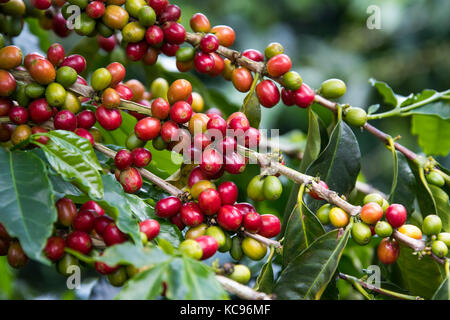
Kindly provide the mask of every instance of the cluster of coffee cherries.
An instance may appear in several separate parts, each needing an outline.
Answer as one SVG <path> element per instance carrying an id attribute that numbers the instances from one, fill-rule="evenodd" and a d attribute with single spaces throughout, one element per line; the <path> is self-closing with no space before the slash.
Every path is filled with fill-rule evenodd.
<path id="1" fill-rule="evenodd" d="M 0 256 L 7 256 L 7 260 L 9 265 L 14 268 L 20 268 L 26 265 L 28 261 L 28 258 L 23 250 L 21 245 L 19 241 L 11 237 L 8 233 L 3 224 L 0 223 Z"/>
<path id="2" fill-rule="evenodd" d="M 247 187 L 247 193 L 248 197 L 254 201 L 262 201 L 266 200 L 273 201 L 279 199 L 282 193 L 282 185 L 278 177 L 274 176 L 261 176 L 259 175 L 252 178 Z"/>
<path id="3" fill-rule="evenodd" d="M 191 173 L 189 177 L 190 191 L 194 201 L 182 203 L 179 198 L 173 196 L 165 198 L 157 202 L 155 209 L 155 214 L 161 218 L 168 219 L 181 230 L 188 229 L 185 233 L 185 240 L 181 244 L 179 249 L 195 259 L 207 259 L 211 257 L 217 252 L 229 252 L 235 260 L 240 260 L 244 254 L 254 260 L 260 260 L 266 255 L 267 249 L 266 245 L 244 234 L 243 230 L 269 238 L 277 236 L 281 229 L 280 220 L 275 215 L 269 214 L 259 215 L 250 203 L 236 203 L 238 196 L 238 190 L 236 185 L 230 181 L 223 182 L 216 188 L 215 184 L 202 175 L 201 168 L 197 167 Z"/>
<path id="4" fill-rule="evenodd" d="M 34 17 L 38 18 L 42 16 L 42 12 L 33 8 L 27 1 L 19 0 L 0 0 L 0 47 L 4 46 L 2 45 L 4 39 L 3 34 L 9 38 L 15 37 L 19 35 L 23 29 L 24 23 L 24 18 L 29 17 Z"/>
<path id="5" fill-rule="evenodd" d="M 142 148 L 137 148 L 132 151 L 125 149 L 120 150 L 116 155 L 114 159 L 114 162 L 117 169 L 115 173 L 116 179 L 120 182 L 123 187 L 125 192 L 130 193 L 136 193 L 142 186 L 143 182 L 142 177 L 140 173 L 136 168 L 143 168 L 149 165 L 152 159 L 152 155 L 150 151 L 145 148 L 141 147 Z"/>

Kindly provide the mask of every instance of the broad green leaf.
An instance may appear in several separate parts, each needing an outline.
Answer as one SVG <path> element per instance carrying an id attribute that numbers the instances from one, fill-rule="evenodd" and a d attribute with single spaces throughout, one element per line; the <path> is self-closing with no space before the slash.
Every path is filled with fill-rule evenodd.
<path id="1" fill-rule="evenodd" d="M 370 84 L 377 89 L 378 93 L 383 97 L 385 103 L 394 107 L 395 107 L 400 104 L 399 103 L 397 96 L 392 89 L 387 83 L 372 78 L 368 80 Z"/>
<path id="2" fill-rule="evenodd" d="M 0 148 L 0 220 L 11 236 L 18 238 L 24 250 L 28 257 L 46 264 L 50 264 L 48 260 L 43 256 L 42 252 L 47 240 L 51 235 L 53 231 L 53 224 L 57 219 L 57 214 L 55 206 L 55 201 L 51 184 L 47 176 L 47 171 L 43 161 L 39 159 L 36 155 L 30 152 L 9 152 Z"/>
<path id="3" fill-rule="evenodd" d="M 417 198 L 420 209 L 423 217 L 430 214 L 437 214 L 436 205 L 434 198 L 426 180 L 422 169 L 420 169 L 418 163 L 408 160 L 408 163 L 414 176 L 416 181 L 415 186 L 415 194 Z"/>
<path id="4" fill-rule="evenodd" d="M 448 276 L 442 283 L 438 289 L 437 289 L 432 298 L 432 300 L 450 300 L 450 279 Z"/>
<path id="5" fill-rule="evenodd" d="M 272 293 L 273 287 L 275 282 L 272 264 L 272 259 L 271 259 L 265 263 L 261 269 L 256 280 L 255 286 L 254 288 L 255 290 L 260 292 L 264 292 L 268 294 Z"/>
<path id="6" fill-rule="evenodd" d="M 398 165 L 398 177 L 396 186 L 390 196 L 390 203 L 400 203 L 404 205 L 408 212 L 412 212 L 415 196 L 414 191 L 416 187 L 416 182 L 413 174 L 404 155 L 397 151 Z"/>
<path id="7" fill-rule="evenodd" d="M 40 145 L 53 169 L 67 181 L 71 182 L 81 190 L 94 198 L 99 199 L 103 197 L 103 187 L 100 174 L 101 168 L 96 157 L 92 146 L 89 141 L 76 135 L 75 133 L 67 131 L 57 130 L 44 134 L 51 138 L 46 145 Z"/>
<path id="8" fill-rule="evenodd" d="M 322 294 L 333 277 L 338 266 L 341 256 L 349 238 L 351 228 L 349 225 L 343 235 L 338 239 L 338 230 L 334 230 L 318 238 L 306 249 L 293 260 L 288 265 L 281 273 L 275 285 L 274 292 L 279 299 L 320 299 Z"/>
<path id="9" fill-rule="evenodd" d="M 409 111 L 408 114 L 425 115 L 431 115 L 436 116 L 442 119 L 443 120 L 449 120 L 450 118 L 450 104 L 439 101 L 440 102 L 431 103 L 419 108 Z"/>
<path id="10" fill-rule="evenodd" d="M 418 143 L 423 150 L 428 155 L 438 155 L 447 156 L 450 150 L 450 119 L 444 120 L 437 116 L 429 115 L 416 114 L 412 116 L 412 123 L 411 132 L 418 137 Z"/>
<path id="11" fill-rule="evenodd" d="M 450 232 L 450 210 L 449 195 L 445 191 L 438 187 L 433 185 L 429 185 L 434 201 L 436 205 L 436 210 L 435 214 L 436 214 L 441 218 L 442 222 L 442 229 L 446 232 Z M 432 213 L 426 213 L 427 215 Z"/>
<path id="12" fill-rule="evenodd" d="M 413 250 L 407 247 L 401 246 L 398 260 L 396 262 L 400 270 L 404 285 L 408 289 L 411 294 L 420 296 L 426 299 L 431 298 L 444 279 L 443 268 L 434 260 L 429 256 L 424 256 L 420 261 L 417 256 L 412 254 Z"/>

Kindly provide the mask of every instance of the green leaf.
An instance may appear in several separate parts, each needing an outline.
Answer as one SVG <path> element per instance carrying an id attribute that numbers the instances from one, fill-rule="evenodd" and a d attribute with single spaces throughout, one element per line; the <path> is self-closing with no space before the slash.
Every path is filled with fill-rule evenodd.
<path id="1" fill-rule="evenodd" d="M 416 187 L 415 185 L 416 183 L 414 176 L 408 164 L 406 157 L 402 153 L 398 152 L 397 153 L 398 162 L 397 160 L 398 171 L 398 176 L 397 183 L 390 196 L 390 203 L 400 203 L 404 205 L 408 212 L 412 212 L 415 196 L 414 192 Z"/>
<path id="2" fill-rule="evenodd" d="M 31 18 L 29 17 L 23 20 L 28 24 L 28 25 L 30 32 L 34 35 L 38 37 L 39 41 L 39 46 L 42 51 L 46 52 L 49 47 L 50 47 L 51 43 L 50 39 L 49 38 L 49 32 L 48 32 L 42 28 L 39 24 L 39 20 L 37 19 Z"/>
<path id="3" fill-rule="evenodd" d="M 370 78 L 369 81 L 370 84 L 377 89 L 378 93 L 383 97 L 385 103 L 394 107 L 398 106 L 399 104 L 399 100 L 398 102 L 397 96 L 392 89 L 387 83 L 380 81 L 377 80 L 373 78 Z"/>
<path id="4" fill-rule="evenodd" d="M 448 276 L 442 283 L 438 289 L 437 289 L 432 298 L 432 300 L 450 300 L 450 279 Z"/>
<path id="5" fill-rule="evenodd" d="M 265 263 L 262 267 L 261 270 L 258 275 L 255 285 L 254 290 L 261 292 L 264 292 L 268 294 L 272 293 L 273 287 L 275 282 L 272 264 L 272 259 L 271 259 Z"/>
<path id="6" fill-rule="evenodd" d="M 431 298 L 444 279 L 442 267 L 433 259 L 429 256 L 424 256 L 420 261 L 417 256 L 412 254 L 413 250 L 407 247 L 401 246 L 399 257 L 396 263 L 399 267 L 404 284 L 411 294 L 420 296 L 426 299 Z"/>
<path id="7" fill-rule="evenodd" d="M 408 114 L 427 115 L 431 115 L 436 116 L 443 120 L 449 120 L 450 118 L 450 104 L 441 101 L 439 102 L 431 103 L 419 108 L 409 111 Z"/>
<path id="8" fill-rule="evenodd" d="M 57 214 L 55 206 L 55 201 L 51 184 L 47 176 L 47 171 L 43 161 L 39 159 L 36 155 L 30 152 L 9 152 L 0 148 L 0 220 L 11 236 L 18 238 L 27 256 L 33 259 L 49 265 L 49 261 L 43 256 L 42 252 L 47 240 L 51 235 L 53 231 L 53 224 L 57 219 Z"/>
<path id="9" fill-rule="evenodd" d="M 418 136 L 418 143 L 427 155 L 439 155 L 446 156 L 450 150 L 450 119 L 444 120 L 437 116 L 429 115 L 416 114 L 412 116 L 412 122 L 411 133 Z"/>
<path id="10" fill-rule="evenodd" d="M 450 210 L 449 195 L 445 191 L 438 187 L 433 185 L 429 185 L 434 201 L 436 205 L 436 210 L 435 214 L 436 214 L 441 218 L 442 222 L 442 228 L 444 232 L 450 232 Z M 432 213 L 426 213 L 427 215 Z"/>
<path id="11" fill-rule="evenodd" d="M 408 160 L 408 163 L 414 176 L 416 181 L 415 186 L 415 192 L 422 215 L 424 217 L 429 214 L 437 214 L 436 205 L 434 198 L 426 180 L 423 169 L 419 167 L 418 163 Z"/>
<path id="12" fill-rule="evenodd" d="M 380 105 L 378 104 L 373 104 L 375 105 L 371 105 L 368 109 L 367 114 L 370 115 L 376 113 L 380 107 Z"/>
<path id="13" fill-rule="evenodd" d="M 40 145 L 53 169 L 67 181 L 71 182 L 81 190 L 94 198 L 99 199 L 103 197 L 103 187 L 100 172 L 102 170 L 93 150 L 92 146 L 89 141 L 76 135 L 75 133 L 61 130 L 57 130 L 44 134 L 50 138 L 46 145 L 38 144 Z"/>
<path id="14" fill-rule="evenodd" d="M 279 299 L 320 299 L 322 294 L 331 280 L 337 268 L 344 249 L 348 241 L 350 233 L 351 226 L 348 226 L 344 234 L 337 240 L 339 230 L 334 230 L 318 238 L 306 249 L 293 260 L 288 265 L 281 273 L 275 285 L 274 292 Z"/>
<path id="15" fill-rule="evenodd" d="M 255 128 L 259 128 L 259 126 L 261 119 L 261 109 L 260 104 L 253 84 L 252 88 L 245 98 L 242 106 L 240 110 L 242 112 L 246 115 L 249 121 L 251 126 Z M 254 81 L 258 81 L 256 77 Z"/>

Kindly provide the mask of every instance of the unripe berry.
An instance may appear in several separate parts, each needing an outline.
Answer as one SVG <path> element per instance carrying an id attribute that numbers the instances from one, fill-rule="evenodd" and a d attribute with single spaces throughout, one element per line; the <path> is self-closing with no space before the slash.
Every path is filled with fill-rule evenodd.
<path id="1" fill-rule="evenodd" d="M 381 242 L 378 247 L 377 252 L 378 257 L 380 261 L 384 264 L 394 264 L 397 259 L 399 254 L 400 248 L 398 244 L 395 240 L 390 241 L 390 238 L 386 238 L 381 241 Z"/>

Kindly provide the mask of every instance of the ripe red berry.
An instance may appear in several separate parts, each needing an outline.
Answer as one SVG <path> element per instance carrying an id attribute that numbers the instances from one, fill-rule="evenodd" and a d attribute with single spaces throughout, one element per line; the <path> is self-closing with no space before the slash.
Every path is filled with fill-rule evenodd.
<path id="1" fill-rule="evenodd" d="M 179 7 L 176 5 L 172 4 L 167 6 L 166 6 L 159 15 L 159 19 L 158 19 L 160 23 L 164 23 L 170 21 L 178 21 L 181 15 L 181 11 Z"/>
<path id="2" fill-rule="evenodd" d="M 164 38 L 164 34 L 163 30 L 158 26 L 154 25 L 148 28 L 145 35 L 146 42 L 151 46 L 157 47 L 158 46 L 163 42 Z"/>
<path id="3" fill-rule="evenodd" d="M 72 30 L 67 27 L 67 22 L 66 20 L 63 16 L 61 12 L 59 12 L 53 16 L 52 22 L 52 26 L 53 30 L 58 36 L 63 37 L 63 38 L 68 36 L 72 31 Z"/>
<path id="4" fill-rule="evenodd" d="M 130 193 L 132 194 L 137 192 L 142 186 L 143 182 L 142 177 L 138 170 L 136 168 L 130 167 L 121 172 L 119 176 L 119 181 L 124 189 L 125 192 Z"/>
<path id="5" fill-rule="evenodd" d="M 204 180 L 208 180 L 208 176 L 203 172 L 199 166 L 197 167 L 195 167 L 191 172 L 188 178 L 188 186 L 191 187 L 196 183 L 199 181 Z"/>
<path id="6" fill-rule="evenodd" d="M 192 108 L 190 104 L 184 101 L 179 101 L 174 104 L 170 110 L 170 115 L 171 119 L 177 123 L 182 124 L 188 122 L 192 116 L 193 110 L 192 112 Z"/>
<path id="7" fill-rule="evenodd" d="M 264 214 L 266 215 L 261 215 L 261 223 L 262 221 L 261 227 L 258 233 L 264 237 L 269 238 L 270 238 L 274 237 L 280 233 L 281 229 L 281 224 L 279 218 L 274 215 L 270 214 Z"/>
<path id="8" fill-rule="evenodd" d="M 93 230 L 94 226 L 95 217 L 93 212 L 88 210 L 81 210 L 77 215 L 74 220 L 72 225 L 75 230 L 83 231 L 87 233 L 91 232 Z"/>
<path id="9" fill-rule="evenodd" d="M 3 117 L 8 115 L 10 110 L 14 107 L 14 104 L 11 99 L 4 97 L 0 97 L 0 117 Z"/>
<path id="10" fill-rule="evenodd" d="M 220 133 L 223 137 L 226 135 L 227 123 L 221 116 L 213 116 L 215 117 L 210 117 L 210 119 L 207 124 L 208 133 L 212 136 L 216 137 L 220 134 L 217 133 Z M 217 132 L 214 131 L 217 130 Z"/>
<path id="11" fill-rule="evenodd" d="M 256 212 L 256 210 L 254 206 L 249 203 L 238 203 L 234 205 L 243 215 L 249 214 L 247 213 L 251 212 Z"/>
<path id="12" fill-rule="evenodd" d="M 77 213 L 77 209 L 74 203 L 71 199 L 65 198 L 61 198 L 55 203 L 58 215 L 58 222 L 64 226 L 69 227 L 72 223 Z"/>
<path id="13" fill-rule="evenodd" d="M 312 189 L 309 193 L 309 195 L 313 198 L 317 200 L 322 200 L 322 198 L 313 190 Z M 323 181 L 322 180 L 317 183 L 322 187 L 326 189 L 329 189 L 328 185 Z"/>
<path id="14" fill-rule="evenodd" d="M 310 106 L 314 101 L 315 96 L 314 92 L 307 84 L 303 83 L 300 88 L 293 93 L 294 98 L 296 105 L 302 108 L 306 108 Z"/>
<path id="15" fill-rule="evenodd" d="M 152 159 L 152 155 L 150 151 L 144 148 L 137 148 L 132 151 L 132 157 L 134 166 L 141 168 L 143 168 L 149 165 Z"/>
<path id="16" fill-rule="evenodd" d="M 241 54 L 251 60 L 258 62 L 264 62 L 264 56 L 260 51 L 253 49 L 247 49 Z"/>
<path id="17" fill-rule="evenodd" d="M 26 108 L 19 106 L 15 106 L 9 110 L 9 117 L 12 122 L 19 125 L 21 124 L 25 124 L 28 120 L 29 116 L 28 111 Z"/>
<path id="18" fill-rule="evenodd" d="M 171 44 L 181 44 L 185 41 L 186 33 L 184 27 L 180 24 L 176 22 L 168 22 L 163 25 L 164 39 L 166 41 Z"/>
<path id="19" fill-rule="evenodd" d="M 286 89 L 287 88 L 282 88 L 281 95 L 282 102 L 287 106 L 292 106 L 297 103 L 296 102 L 294 94 L 294 91 Z"/>
<path id="20" fill-rule="evenodd" d="M 95 19 L 102 17 L 105 12 L 105 5 L 100 1 L 91 1 L 87 6 L 85 10 L 87 15 L 92 18 Z"/>
<path id="21" fill-rule="evenodd" d="M 41 10 L 45 10 L 49 8 L 51 6 L 52 2 L 51 0 L 30 0 L 31 4 L 37 9 Z"/>
<path id="22" fill-rule="evenodd" d="M 397 228 L 403 225 L 406 221 L 407 217 L 407 213 L 406 209 L 403 205 L 399 204 L 391 204 L 387 209 L 385 215 L 387 221 L 393 228 Z"/>
<path id="23" fill-rule="evenodd" d="M 245 145 L 247 148 L 254 149 L 259 145 L 261 135 L 259 130 L 255 128 L 251 127 L 245 132 L 245 137 L 244 135 L 245 141 Z"/>
<path id="24" fill-rule="evenodd" d="M 113 51 L 116 45 L 117 41 L 114 35 L 113 35 L 109 37 L 104 37 L 100 35 L 98 35 L 97 38 L 97 42 L 101 48 L 107 52 L 109 52 Z"/>
<path id="25" fill-rule="evenodd" d="M 114 223 L 110 223 L 104 230 L 102 235 L 105 242 L 107 246 L 111 246 L 117 244 L 124 243 L 127 239 L 127 238 L 126 234 L 121 231 Z"/>
<path id="26" fill-rule="evenodd" d="M 256 212 L 250 212 L 245 215 L 243 219 L 243 223 L 244 227 L 247 231 L 255 233 L 259 231 L 261 231 L 260 230 L 262 226 L 262 219 L 260 215 Z"/>
<path id="27" fill-rule="evenodd" d="M 204 133 L 199 133 L 194 136 L 194 140 L 193 147 L 196 148 L 195 151 L 198 150 L 205 150 L 212 142 L 209 136 Z"/>
<path id="28" fill-rule="evenodd" d="M 214 52 L 210 53 L 214 60 L 214 68 L 207 74 L 210 76 L 215 77 L 221 75 L 225 67 L 225 63 L 221 56 Z"/>
<path id="29" fill-rule="evenodd" d="M 235 130 L 235 135 L 239 135 L 243 134 L 250 128 L 250 124 L 246 116 L 236 116 L 238 117 L 234 117 L 229 123 L 229 128 Z"/>
<path id="30" fill-rule="evenodd" d="M 76 117 L 71 111 L 67 110 L 60 110 L 54 117 L 54 126 L 56 130 L 61 130 L 74 131 L 77 127 L 77 119 Z"/>
<path id="31" fill-rule="evenodd" d="M 78 128 L 76 129 L 75 129 L 74 133 L 83 138 L 88 140 L 91 144 L 93 147 L 95 142 L 92 134 L 87 130 L 83 128 Z"/>
<path id="32" fill-rule="evenodd" d="M 114 159 L 115 166 L 120 170 L 124 170 L 131 166 L 133 162 L 133 157 L 131 152 L 125 149 L 121 149 L 123 150 L 118 151 Z"/>
<path id="33" fill-rule="evenodd" d="M 231 174 L 241 174 L 245 169 L 246 165 L 246 161 L 244 157 L 243 156 L 236 152 L 232 152 L 232 153 L 225 155 L 224 161 L 224 165 L 225 171 Z"/>
<path id="34" fill-rule="evenodd" d="M 93 126 L 94 126 L 96 121 L 95 114 L 93 111 L 87 110 L 83 110 L 83 111 L 77 114 L 77 125 L 79 128 L 83 128 L 87 130 L 88 130 Z"/>
<path id="35" fill-rule="evenodd" d="M 234 205 L 237 199 L 238 195 L 238 189 L 235 183 L 231 181 L 227 181 L 222 183 L 218 186 L 217 190 L 220 195 L 222 205 Z"/>
<path id="36" fill-rule="evenodd" d="M 399 255 L 400 249 L 399 245 L 393 238 L 392 242 L 389 238 L 384 238 L 380 243 L 377 250 L 377 254 L 380 261 L 384 264 L 394 264 L 397 259 Z"/>
<path id="37" fill-rule="evenodd" d="M 152 117 L 146 117 L 146 118 L 139 120 L 134 129 L 136 135 L 140 140 L 145 141 L 151 140 L 157 137 L 159 134 L 161 130 L 161 124 L 160 120 Z"/>
<path id="38" fill-rule="evenodd" d="M 202 223 L 203 221 L 204 215 L 201 210 L 198 204 L 194 202 L 188 202 L 190 203 L 185 203 L 181 208 L 180 213 L 181 219 L 184 225 L 192 227 L 196 226 Z"/>
<path id="39" fill-rule="evenodd" d="M 230 136 L 226 136 L 225 138 L 217 142 L 216 147 L 217 150 L 225 156 L 226 155 L 228 155 L 236 151 L 237 146 L 237 142 L 235 138 Z"/>
<path id="40" fill-rule="evenodd" d="M 130 100 L 134 99 L 133 98 L 133 93 L 131 89 L 127 86 L 122 84 L 118 84 L 114 88 L 119 95 L 121 99 Z"/>
<path id="41" fill-rule="evenodd" d="M 126 73 L 125 67 L 120 63 L 118 62 L 114 62 L 109 64 L 106 68 L 110 73 L 112 77 L 111 83 L 110 86 L 113 87 L 117 86 L 124 78 Z M 122 95 L 118 92 L 122 99 L 132 100 L 132 95 L 130 99 L 129 99 L 122 97 Z M 115 87 L 116 91 L 118 91 L 117 87 L 116 89 Z"/>
<path id="42" fill-rule="evenodd" d="M 181 200 L 174 196 L 172 196 L 159 200 L 156 204 L 155 209 L 155 213 L 158 217 L 163 218 L 168 218 L 177 214 L 180 210 L 182 206 Z"/>
<path id="43" fill-rule="evenodd" d="M 171 121 L 167 121 L 162 125 L 161 130 L 161 138 L 162 138 L 164 142 L 168 143 L 174 141 L 176 141 L 179 135 L 178 132 L 179 132 L 179 128 L 177 124 L 173 121 L 169 120 Z"/>
<path id="44" fill-rule="evenodd" d="M 184 223 L 182 221 L 181 217 L 181 213 L 177 213 L 177 214 L 171 217 L 170 218 L 170 222 L 178 227 L 181 232 L 185 227 Z"/>
<path id="45" fill-rule="evenodd" d="M 65 242 L 63 238 L 56 236 L 47 239 L 47 242 L 45 247 L 44 250 L 45 255 L 52 261 L 57 261 L 61 259 L 65 254 Z"/>
<path id="46" fill-rule="evenodd" d="M 78 74 L 81 74 L 86 68 L 86 61 L 84 57 L 80 55 L 76 54 L 68 56 L 64 59 L 60 66 L 67 66 L 71 67 L 76 70 Z"/>
<path id="47" fill-rule="evenodd" d="M 202 37 L 199 45 L 202 52 L 207 53 L 211 53 L 216 51 L 219 47 L 219 41 L 216 35 L 212 34 L 208 34 Z"/>
<path id="48" fill-rule="evenodd" d="M 243 220 L 243 216 L 241 212 L 235 206 L 229 205 L 225 205 L 220 208 L 218 213 L 217 216 L 217 221 L 220 226 L 226 230 L 231 231 L 237 230 L 241 225 Z"/>
<path id="49" fill-rule="evenodd" d="M 104 209 L 96 202 L 92 200 L 89 200 L 81 206 L 80 211 L 83 210 L 89 210 L 95 212 L 96 215 L 99 216 L 103 216 L 105 213 Z"/>
<path id="50" fill-rule="evenodd" d="M 107 226 L 114 222 L 110 217 L 106 216 L 100 216 L 96 218 L 95 219 L 94 224 L 94 228 L 97 234 L 101 235 L 102 236 Z"/>
<path id="51" fill-rule="evenodd" d="M 205 235 L 199 237 L 195 239 L 200 245 L 202 249 L 203 254 L 201 259 L 204 260 L 209 258 L 215 254 L 217 252 L 218 248 L 218 244 L 217 240 L 213 237 L 211 236 Z"/>
<path id="52" fill-rule="evenodd" d="M 147 50 L 148 46 L 145 41 L 139 41 L 141 42 L 133 43 L 128 43 L 126 47 L 126 52 L 127 58 L 133 61 L 137 61 L 142 59 L 144 56 Z"/>
<path id="53" fill-rule="evenodd" d="M 95 262 L 95 267 L 96 271 L 103 275 L 106 275 L 111 274 L 117 270 L 121 266 L 116 266 L 112 267 L 106 264 L 107 263 L 100 262 L 96 261 L 98 262 Z"/>
<path id="54" fill-rule="evenodd" d="M 200 208 L 205 215 L 213 215 L 217 213 L 217 212 L 220 208 L 222 204 L 221 197 L 218 191 L 214 189 L 210 188 L 201 192 L 198 199 L 198 204 Z"/>
<path id="55" fill-rule="evenodd" d="M 169 5 L 169 1 L 167 0 L 148 0 L 148 4 L 152 7 L 157 15 L 161 14 L 162 11 Z"/>
<path id="56" fill-rule="evenodd" d="M 160 48 L 161 52 L 165 54 L 167 56 L 171 57 L 175 56 L 180 46 L 176 44 L 172 44 L 165 42 Z"/>
<path id="57" fill-rule="evenodd" d="M 102 106 L 101 106 L 96 109 L 96 111 L 95 116 L 100 125 L 106 130 L 107 130 L 111 131 L 116 129 L 119 128 L 122 123 L 122 117 L 119 110 L 115 109 L 108 109 Z"/>
<path id="58" fill-rule="evenodd" d="M 139 227 L 140 231 L 141 232 L 145 233 L 149 241 L 153 239 L 159 234 L 160 230 L 160 225 L 157 220 L 152 219 L 148 219 L 139 223 Z"/>
<path id="59" fill-rule="evenodd" d="M 200 166 L 200 167 L 207 175 L 212 176 L 216 174 L 221 170 L 223 162 L 222 155 L 214 149 L 206 149 L 202 154 L 202 160 Z"/>
<path id="60" fill-rule="evenodd" d="M 165 120 L 168 116 L 170 111 L 170 106 L 168 102 L 165 99 L 161 98 L 157 98 L 152 102 L 151 107 L 152 116 L 157 118 L 161 120 Z"/>
<path id="61" fill-rule="evenodd" d="M 66 240 L 66 243 L 68 247 L 72 249 L 80 252 L 86 255 L 89 254 L 92 249 L 92 242 L 89 236 L 86 232 L 80 231 L 73 231 L 73 232 L 69 234 Z"/>
<path id="62" fill-rule="evenodd" d="M 64 59 L 65 57 L 65 51 L 62 45 L 58 44 L 60 43 L 56 43 L 51 45 L 47 51 L 47 59 L 56 67 L 60 65 Z"/>
<path id="63" fill-rule="evenodd" d="M 214 68 L 215 64 L 215 61 L 212 55 L 208 53 L 201 52 L 197 52 L 194 58 L 194 65 L 196 69 L 199 73 L 207 73 L 211 72 Z"/>
<path id="64" fill-rule="evenodd" d="M 273 77 L 277 77 L 281 76 L 290 70 L 292 65 L 291 60 L 287 55 L 283 54 L 280 54 L 273 57 L 268 61 L 267 66 L 267 71 L 269 75 Z"/>
<path id="65" fill-rule="evenodd" d="M 271 108 L 277 104 L 279 102 L 280 98 L 280 93 L 277 87 L 272 80 L 264 80 L 259 83 L 256 87 L 256 91 L 259 101 L 264 107 Z"/>

